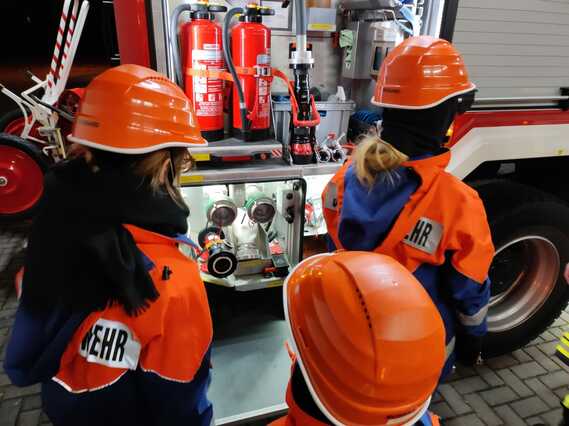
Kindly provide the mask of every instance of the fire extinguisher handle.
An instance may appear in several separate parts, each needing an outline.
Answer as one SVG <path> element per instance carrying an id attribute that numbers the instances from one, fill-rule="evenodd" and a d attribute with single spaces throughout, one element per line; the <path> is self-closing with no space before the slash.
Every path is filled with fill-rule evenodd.
<path id="1" fill-rule="evenodd" d="M 293 125 L 296 127 L 314 127 L 320 124 L 321 118 L 319 113 L 316 107 L 314 96 L 311 95 L 311 112 L 312 120 L 298 120 L 298 104 L 295 97 L 291 95 L 291 105 L 293 114 Z"/>
<path id="2" fill-rule="evenodd" d="M 207 9 L 208 9 L 209 12 L 215 12 L 213 13 L 220 12 L 225 12 L 227 11 L 227 7 L 225 6 L 215 4 L 217 5 L 213 5 L 208 5 Z"/>
<path id="3" fill-rule="evenodd" d="M 275 14 L 275 13 L 274 9 L 264 6 L 262 6 L 259 10 L 259 14 L 262 16 L 274 16 Z"/>

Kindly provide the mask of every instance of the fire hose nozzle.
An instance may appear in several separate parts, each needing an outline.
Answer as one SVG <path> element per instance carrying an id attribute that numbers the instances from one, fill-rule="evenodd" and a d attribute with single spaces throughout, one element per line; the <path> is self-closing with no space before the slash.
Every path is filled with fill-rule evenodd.
<path id="1" fill-rule="evenodd" d="M 339 142 L 340 138 L 336 138 L 336 134 L 331 133 L 323 140 L 316 145 L 315 149 L 317 154 L 317 158 L 318 162 L 343 162 L 346 157 L 345 153 Z"/>
<path id="2" fill-rule="evenodd" d="M 324 146 L 319 146 L 316 151 L 317 153 L 317 158 L 319 162 L 329 162 L 331 161 L 333 156 L 331 151 L 328 147 Z"/>
<path id="3" fill-rule="evenodd" d="M 217 278 L 225 278 L 230 275 L 236 270 L 238 261 L 234 253 L 228 250 L 224 241 L 225 237 L 223 232 L 220 228 L 214 227 L 208 227 L 199 232 L 198 238 L 199 244 L 208 255 L 207 262 L 207 270 L 209 274 Z"/>
<path id="4" fill-rule="evenodd" d="M 338 149 L 336 149 L 332 150 L 332 156 L 331 154 L 332 161 L 337 162 L 341 162 L 343 163 L 346 157 L 346 155 L 342 148 Z"/>

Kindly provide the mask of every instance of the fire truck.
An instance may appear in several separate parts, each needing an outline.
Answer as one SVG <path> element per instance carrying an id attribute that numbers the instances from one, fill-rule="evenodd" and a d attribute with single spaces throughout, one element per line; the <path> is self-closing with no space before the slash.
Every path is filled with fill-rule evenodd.
<path id="1" fill-rule="evenodd" d="M 256 54 L 257 63 L 240 65 L 243 74 L 211 89 L 238 100 L 233 117 L 239 113 L 237 79 L 271 77 L 282 71 L 284 84 L 272 78 L 271 131 L 257 140 L 244 140 L 226 135 L 192 152 L 199 165 L 182 178 L 182 193 L 192 208 L 190 236 L 211 248 L 200 264 L 205 283 L 228 304 L 255 305 L 251 310 L 234 309 L 229 320 L 219 325 L 214 346 L 214 379 L 210 396 L 216 404 L 217 424 L 230 424 L 276 414 L 287 408 L 283 403 L 288 374 L 288 356 L 282 346 L 289 333 L 282 319 L 258 307 L 265 303 L 279 303 L 263 295 L 280 286 L 288 271 L 305 256 L 323 249 L 325 229 L 318 200 L 321 191 L 345 157 L 332 161 L 295 162 L 288 151 L 298 135 L 290 115 L 295 91 L 287 84 L 309 75 L 312 96 L 320 94 L 320 100 L 307 97 L 308 118 L 320 117 L 306 137 L 337 142 L 353 111 L 356 116 L 377 113 L 369 103 L 380 64 L 391 48 L 410 34 L 427 34 L 450 40 L 462 54 L 478 91 L 472 109 L 454 120 L 447 144 L 453 155 L 447 170 L 477 190 L 485 205 L 496 250 L 490 273 L 492 292 L 488 317 L 489 333 L 485 343 L 485 356 L 499 355 L 520 348 L 543 332 L 564 310 L 569 299 L 569 287 L 561 272 L 569 260 L 569 187 L 565 184 L 569 158 L 569 53 L 567 48 L 569 3 L 538 0 L 409 0 L 321 0 L 284 2 L 264 0 L 261 5 L 240 7 L 241 23 L 262 24 L 271 30 L 262 53 Z M 184 62 L 194 90 L 198 81 L 208 95 L 210 80 L 220 77 L 215 64 L 223 61 L 223 27 L 233 3 L 180 7 L 182 0 L 114 0 L 116 30 L 121 62 L 150 66 L 183 85 L 177 73 Z M 217 24 L 191 61 L 184 50 L 191 41 L 183 39 L 183 24 L 198 18 Z M 204 111 L 231 110 L 219 97 L 205 97 Z M 297 53 L 308 45 L 306 57 Z M 228 306 L 214 306 L 215 310 L 224 311 Z M 259 95 L 258 84 L 252 95 Z"/>

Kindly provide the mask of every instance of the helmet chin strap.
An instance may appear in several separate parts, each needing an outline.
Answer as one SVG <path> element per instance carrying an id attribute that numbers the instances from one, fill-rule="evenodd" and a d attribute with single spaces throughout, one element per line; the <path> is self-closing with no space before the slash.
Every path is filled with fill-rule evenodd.
<path id="1" fill-rule="evenodd" d="M 176 175 L 174 168 L 174 156 L 172 150 L 173 149 L 168 149 L 170 158 L 169 165 L 168 178 L 170 182 L 173 186 L 177 186 L 176 185 L 175 179 Z"/>

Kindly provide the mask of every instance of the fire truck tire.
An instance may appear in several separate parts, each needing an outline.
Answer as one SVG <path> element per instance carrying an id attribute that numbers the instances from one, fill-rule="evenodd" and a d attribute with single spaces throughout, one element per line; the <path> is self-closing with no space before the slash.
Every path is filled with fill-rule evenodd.
<path id="1" fill-rule="evenodd" d="M 569 298 L 569 286 L 563 276 L 564 267 L 569 261 L 569 207 L 565 202 L 532 187 L 505 180 L 486 180 L 472 184 L 484 202 L 496 251 L 489 275 L 492 282 L 492 294 L 488 315 L 488 333 L 484 343 L 484 352 L 486 357 L 498 356 L 520 348 L 534 339 L 556 320 L 567 305 Z"/>
<path id="2" fill-rule="evenodd" d="M 36 211 L 43 192 L 43 176 L 49 167 L 48 159 L 35 144 L 16 136 L 0 132 L 0 222 L 16 221 L 31 218 Z"/>

